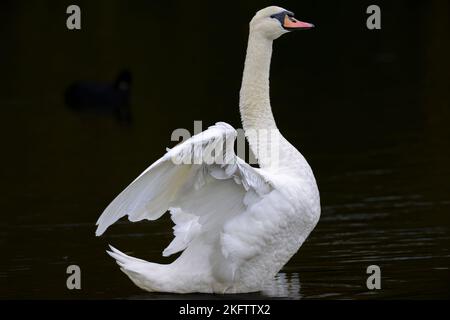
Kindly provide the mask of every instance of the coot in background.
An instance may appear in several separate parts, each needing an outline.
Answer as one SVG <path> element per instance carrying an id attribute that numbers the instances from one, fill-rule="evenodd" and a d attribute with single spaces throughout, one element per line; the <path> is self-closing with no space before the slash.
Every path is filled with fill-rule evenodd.
<path id="1" fill-rule="evenodd" d="M 131 72 L 127 70 L 122 70 L 113 83 L 104 83 L 83 81 L 75 82 L 68 87 L 65 93 L 65 100 L 66 104 L 69 108 L 78 112 L 88 112 L 107 115 L 113 115 L 119 122 L 129 124 L 131 123 L 130 92 L 132 80 Z"/>

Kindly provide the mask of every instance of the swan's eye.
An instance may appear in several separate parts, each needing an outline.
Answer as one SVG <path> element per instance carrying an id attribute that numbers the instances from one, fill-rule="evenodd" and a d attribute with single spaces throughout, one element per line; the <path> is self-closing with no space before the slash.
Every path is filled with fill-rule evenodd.
<path id="1" fill-rule="evenodd" d="M 283 23 L 284 17 L 286 16 L 286 12 L 279 12 L 281 13 L 274 14 L 269 17 L 277 19 L 282 25 Z"/>
<path id="2" fill-rule="evenodd" d="M 284 22 L 285 17 L 286 17 L 292 21 L 294 22 L 298 21 L 294 19 L 294 13 L 289 11 L 284 11 L 279 13 L 271 15 L 270 17 L 273 18 L 277 19 L 283 26 Z"/>

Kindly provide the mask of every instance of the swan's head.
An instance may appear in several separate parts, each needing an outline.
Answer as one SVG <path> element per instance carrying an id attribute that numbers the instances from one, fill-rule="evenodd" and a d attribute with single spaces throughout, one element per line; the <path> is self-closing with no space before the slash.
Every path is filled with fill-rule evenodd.
<path id="1" fill-rule="evenodd" d="M 294 18 L 294 14 L 288 10 L 275 6 L 270 6 L 258 11 L 251 21 L 250 24 L 250 28 L 251 32 L 258 32 L 270 40 L 274 40 L 281 36 L 281 35 L 290 31 L 297 30 L 309 29 L 315 26 L 312 24 L 300 21 Z"/>

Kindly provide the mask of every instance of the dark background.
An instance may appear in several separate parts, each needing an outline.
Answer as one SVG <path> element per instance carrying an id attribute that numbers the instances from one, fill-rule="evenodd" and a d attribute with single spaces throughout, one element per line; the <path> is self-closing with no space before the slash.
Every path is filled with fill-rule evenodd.
<path id="1" fill-rule="evenodd" d="M 104 252 L 109 243 L 135 256 L 157 262 L 170 262 L 173 258 L 162 258 L 160 252 L 171 240 L 171 223 L 168 217 L 152 223 L 117 223 L 101 238 L 94 237 L 95 221 L 109 202 L 132 180 L 171 146 L 170 135 L 175 128 L 193 129 L 193 120 L 202 120 L 204 128 L 218 121 L 225 121 L 239 129 L 238 98 L 248 32 L 248 23 L 257 10 L 273 3 L 265 1 L 226 2 L 199 1 L 2 1 L 0 5 L 0 100 L 4 146 L 2 154 L 2 192 L 0 280 L 0 298 L 180 298 L 175 295 L 148 294 L 135 287 Z M 271 78 L 271 98 L 276 120 L 284 136 L 304 154 L 314 170 L 321 193 L 322 213 L 321 221 L 299 252 L 280 272 L 278 292 L 236 296 L 256 298 L 274 297 L 301 298 L 397 299 L 450 298 L 450 243 L 449 48 L 449 1 L 297 1 L 279 1 L 278 5 L 295 12 L 298 19 L 316 24 L 313 30 L 285 35 L 274 43 Z M 64 90 L 76 80 L 112 81 L 123 68 L 128 68 L 133 76 L 131 103 L 133 122 L 124 125 L 112 116 L 73 112 L 64 105 Z M 82 291 L 69 291 L 66 287 L 66 266 L 78 264 L 82 271 Z M 366 267 L 372 264 L 380 265 L 382 272 L 382 290 L 370 291 L 366 288 Z M 81 6 L 82 31 L 69 31 L 66 27 L 66 9 L 71 3 Z M 366 29 L 366 7 L 371 4 L 380 5 L 382 14 L 382 30 Z"/>

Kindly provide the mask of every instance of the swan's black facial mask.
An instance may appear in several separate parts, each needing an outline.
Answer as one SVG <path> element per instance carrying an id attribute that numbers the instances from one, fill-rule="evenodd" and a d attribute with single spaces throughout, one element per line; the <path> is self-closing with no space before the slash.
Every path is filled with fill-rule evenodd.
<path id="1" fill-rule="evenodd" d="M 271 15 L 271 18 L 274 18 L 278 20 L 284 29 L 290 31 L 295 30 L 299 30 L 310 29 L 314 27 L 314 25 L 310 23 L 303 22 L 295 19 L 294 17 L 294 13 L 293 13 L 289 11 L 284 11 L 279 13 Z"/>

